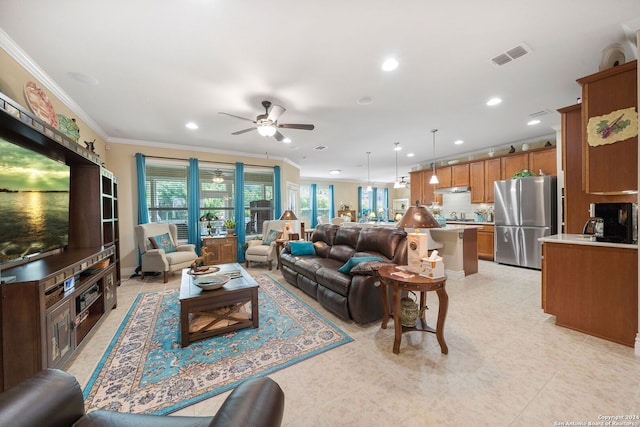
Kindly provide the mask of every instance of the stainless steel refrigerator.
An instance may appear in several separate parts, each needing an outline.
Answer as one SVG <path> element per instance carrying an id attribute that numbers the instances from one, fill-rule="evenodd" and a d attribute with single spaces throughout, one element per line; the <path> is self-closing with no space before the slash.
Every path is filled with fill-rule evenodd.
<path id="1" fill-rule="evenodd" d="M 537 238 L 556 234 L 557 215 L 556 200 L 556 176 L 536 176 L 509 180 L 498 181 L 494 182 L 495 202 L 495 232 L 494 236 L 495 262 L 537 269 L 541 269 L 541 243 Z"/>

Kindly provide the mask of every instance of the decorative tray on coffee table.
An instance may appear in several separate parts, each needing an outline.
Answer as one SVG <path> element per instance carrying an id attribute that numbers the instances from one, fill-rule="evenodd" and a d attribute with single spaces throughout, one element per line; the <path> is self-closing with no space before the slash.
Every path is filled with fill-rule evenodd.
<path id="1" fill-rule="evenodd" d="M 191 269 L 187 272 L 189 275 L 196 276 L 205 275 L 215 273 L 219 271 L 219 267 L 212 266 L 208 266 L 207 268 L 198 267 L 198 269 L 196 270 Z"/>

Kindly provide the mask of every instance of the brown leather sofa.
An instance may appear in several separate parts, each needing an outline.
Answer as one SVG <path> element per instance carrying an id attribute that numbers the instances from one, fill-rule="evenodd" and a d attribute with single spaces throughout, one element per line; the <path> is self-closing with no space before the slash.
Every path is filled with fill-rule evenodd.
<path id="1" fill-rule="evenodd" d="M 351 257 L 374 256 L 382 258 L 384 262 L 391 262 L 401 265 L 406 265 L 407 257 L 407 248 L 406 231 L 396 228 L 380 227 L 362 228 L 355 226 L 341 226 L 330 224 L 321 224 L 316 227 L 311 239 L 315 249 L 315 255 L 294 256 L 287 245 L 283 248 L 280 259 L 282 276 L 290 283 L 314 298 L 325 308 L 340 318 L 362 324 L 371 322 L 382 318 L 383 314 L 382 300 L 376 277 L 369 272 L 344 274 L 338 271 Z"/>
<path id="2" fill-rule="evenodd" d="M 220 426 L 229 427 L 253 426 L 272 427 L 281 425 L 284 408 L 284 394 L 276 382 L 267 377 L 249 380 L 242 383 L 228 396 L 215 416 L 208 417 L 168 416 L 123 413 L 101 410 L 85 413 L 83 393 L 75 378 L 61 370 L 47 369 L 0 394 L 0 426 L 25 427 L 190 427 Z"/>

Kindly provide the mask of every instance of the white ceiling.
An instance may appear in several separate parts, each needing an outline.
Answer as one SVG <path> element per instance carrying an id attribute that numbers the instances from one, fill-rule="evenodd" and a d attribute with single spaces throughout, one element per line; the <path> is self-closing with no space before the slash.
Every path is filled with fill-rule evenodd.
<path id="1" fill-rule="evenodd" d="M 575 79 L 597 72 L 604 48 L 618 42 L 629 59 L 635 59 L 635 30 L 640 27 L 640 0 L 539 0 L 535 2 L 504 0 L 434 2 L 422 0 L 379 1 L 375 0 L 324 1 L 274 0 L 269 2 L 250 0 L 62 0 L 58 1 L 2 0 L 0 11 L 0 39 L 17 46 L 53 81 L 45 84 L 64 93 L 72 110 L 111 143 L 125 142 L 285 158 L 300 166 L 302 178 L 367 181 L 367 151 L 371 151 L 371 182 L 395 181 L 394 142 L 400 142 L 399 175 L 406 175 L 412 166 L 434 160 L 431 129 L 436 127 L 436 158 L 452 157 L 520 142 L 553 137 L 561 121 L 556 109 L 576 103 L 581 91 Z M 293 143 L 286 144 L 253 132 L 231 136 L 251 123 L 220 114 L 224 112 L 252 119 L 263 112 L 261 101 L 266 99 L 287 108 L 279 123 L 313 123 L 316 130 L 281 130 Z M 501 67 L 494 66 L 490 59 L 524 42 L 533 52 Z M 400 65 L 394 72 L 383 72 L 380 65 L 388 57 L 396 57 Z M 531 113 L 547 111 L 538 126 L 527 126 Z M 98 85 L 87 84 L 71 77 L 71 72 L 97 79 Z M 491 109 L 484 104 L 492 96 L 501 96 L 503 103 Z M 184 127 L 190 120 L 200 125 L 195 132 Z M 364 96 L 374 99 L 368 106 L 357 103 Z M 340 176 L 329 175 L 329 169 L 341 169 Z M 465 140 L 463 145 L 453 145 L 455 139 Z M 320 145 L 328 147 L 322 152 L 313 149 Z"/>

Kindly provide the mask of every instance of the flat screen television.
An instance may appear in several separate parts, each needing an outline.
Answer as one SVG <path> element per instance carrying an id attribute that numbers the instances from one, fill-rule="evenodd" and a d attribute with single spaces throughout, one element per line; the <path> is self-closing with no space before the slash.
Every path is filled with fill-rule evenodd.
<path id="1" fill-rule="evenodd" d="M 11 141 L 0 135 L 0 270 L 15 266 L 60 250 L 67 246 L 69 235 L 69 210 L 70 166 L 25 147 L 17 142 Z"/>

